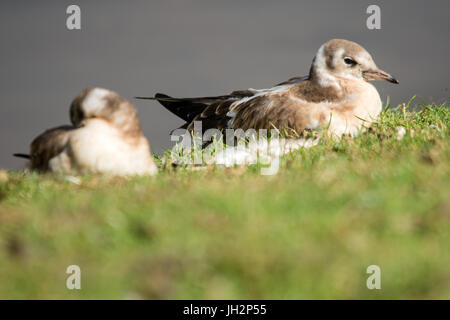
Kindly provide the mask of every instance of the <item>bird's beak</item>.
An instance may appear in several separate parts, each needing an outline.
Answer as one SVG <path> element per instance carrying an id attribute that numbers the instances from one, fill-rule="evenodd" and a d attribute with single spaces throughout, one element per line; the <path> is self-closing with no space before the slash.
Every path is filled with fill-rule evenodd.
<path id="1" fill-rule="evenodd" d="M 374 69 L 376 70 L 372 70 L 364 71 L 363 73 L 364 77 L 367 81 L 376 80 L 384 80 L 392 83 L 399 84 L 398 80 L 397 80 L 389 74 L 379 69 Z"/>

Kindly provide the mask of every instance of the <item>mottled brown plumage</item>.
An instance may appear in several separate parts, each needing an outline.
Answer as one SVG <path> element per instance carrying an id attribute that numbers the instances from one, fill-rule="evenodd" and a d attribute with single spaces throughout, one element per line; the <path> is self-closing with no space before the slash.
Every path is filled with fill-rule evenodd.
<path id="1" fill-rule="evenodd" d="M 318 129 L 328 126 L 329 132 L 338 135 L 346 133 L 355 134 L 360 130 L 363 124 L 367 124 L 376 119 L 381 109 L 381 101 L 377 91 L 368 81 L 373 80 L 383 80 L 398 83 L 393 77 L 378 68 L 369 53 L 359 45 L 350 41 L 339 39 L 333 39 L 321 46 L 313 60 L 308 77 L 294 77 L 270 89 L 256 90 L 252 89 L 235 91 L 228 95 L 213 97 L 187 98 L 173 98 L 159 93 L 153 98 L 140 98 L 157 100 L 170 111 L 187 122 L 181 127 L 193 131 L 195 121 L 201 121 L 203 130 L 214 128 L 222 130 L 229 128 L 236 129 L 286 129 L 299 133 L 306 129 Z"/>
<path id="2" fill-rule="evenodd" d="M 76 173 L 93 172 L 117 175 L 152 174 L 156 173 L 156 167 L 151 156 L 149 144 L 143 134 L 135 107 L 130 102 L 109 90 L 97 88 L 91 88 L 81 91 L 73 100 L 70 107 L 70 119 L 73 125 L 60 126 L 46 131 L 33 140 L 30 147 L 29 164 L 30 169 L 42 172 L 51 171 L 60 171 L 66 173 Z"/>
<path id="3" fill-rule="evenodd" d="M 62 152 L 65 148 L 68 142 L 70 136 L 70 132 L 75 129 L 75 127 L 68 125 L 58 127 L 47 130 L 32 141 L 30 148 L 30 169 L 39 171 L 44 172 L 48 170 L 48 165 L 50 160 Z"/>

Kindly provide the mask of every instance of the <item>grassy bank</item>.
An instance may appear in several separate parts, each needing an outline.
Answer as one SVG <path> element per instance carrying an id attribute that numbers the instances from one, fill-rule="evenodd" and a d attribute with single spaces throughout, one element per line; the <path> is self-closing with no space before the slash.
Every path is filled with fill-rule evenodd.
<path id="1" fill-rule="evenodd" d="M 155 178 L 124 179 L 90 176 L 81 178 L 81 184 L 76 184 L 57 176 L 7 172 L 0 173 L 0 298 L 104 298 L 245 299 L 362 298 L 450 298 L 450 157 L 449 128 L 450 112 L 448 106 L 426 106 L 415 112 L 399 108 L 383 112 L 380 122 L 356 139 L 328 140 L 315 147 L 297 151 L 283 157 L 278 175 L 261 176 L 258 167 L 224 169 L 212 167 L 205 170 L 165 169 Z M 66 267 L 74 264 L 80 266 L 82 274 L 81 290 L 67 290 L 66 285 Z M 381 290 L 368 290 L 366 268 L 374 264 L 381 267 Z M 406 133 L 402 139 L 397 138 L 397 126 L 403 126 Z"/>

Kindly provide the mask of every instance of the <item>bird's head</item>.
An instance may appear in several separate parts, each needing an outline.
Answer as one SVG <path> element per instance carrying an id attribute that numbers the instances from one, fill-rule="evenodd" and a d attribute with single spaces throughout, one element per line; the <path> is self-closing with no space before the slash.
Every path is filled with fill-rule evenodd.
<path id="1" fill-rule="evenodd" d="M 378 68 L 370 54 L 361 46 L 354 42 L 341 39 L 334 39 L 327 42 L 321 46 L 316 55 L 311 66 L 310 77 L 319 81 L 322 86 L 330 86 L 339 78 L 343 79 L 362 80 L 368 81 L 377 80 L 384 80 L 393 83 L 399 83 L 396 79 L 386 72 Z"/>
<path id="2" fill-rule="evenodd" d="M 112 91 L 100 88 L 87 88 L 80 92 L 74 99 L 71 104 L 70 111 L 70 118 L 73 125 L 77 127 L 82 126 L 92 119 L 100 119 L 106 121 L 111 124 L 124 131 L 128 131 L 141 130 L 136 110 L 133 104 Z"/>

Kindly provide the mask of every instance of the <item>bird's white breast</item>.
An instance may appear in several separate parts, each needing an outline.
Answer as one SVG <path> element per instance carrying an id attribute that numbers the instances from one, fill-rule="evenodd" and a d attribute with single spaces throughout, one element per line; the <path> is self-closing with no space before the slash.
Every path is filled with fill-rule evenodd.
<path id="1" fill-rule="evenodd" d="M 99 119 L 92 119 L 87 122 L 85 126 L 74 131 L 69 140 L 68 146 L 64 152 L 52 159 L 50 164 L 53 171 L 61 170 L 67 172 L 68 162 L 70 162 L 70 169 L 82 172 L 90 172 L 107 173 L 115 175 L 127 175 L 152 174 L 156 173 L 157 169 L 152 159 L 147 141 L 143 136 L 139 137 L 135 140 L 125 139 L 118 130 L 107 122 Z"/>
<path id="2" fill-rule="evenodd" d="M 356 99 L 356 104 L 355 115 L 360 118 L 361 118 L 370 122 L 377 120 L 380 113 L 382 109 L 382 102 L 379 94 L 376 88 L 370 83 L 363 81 L 357 81 L 361 87 L 357 98 Z"/>
<path id="3" fill-rule="evenodd" d="M 349 134 L 353 136 L 357 135 L 364 127 L 368 127 L 371 123 L 377 120 L 382 108 L 382 103 L 378 92 L 372 84 L 364 81 L 351 81 L 347 80 L 348 92 L 347 96 L 343 101 L 335 103 L 319 103 L 313 110 L 311 119 L 318 119 L 320 114 L 325 115 L 327 125 L 329 125 L 328 130 L 329 134 L 340 136 L 344 134 Z M 311 124 L 316 124 L 313 120 Z M 320 125 L 323 126 L 322 122 Z"/>

